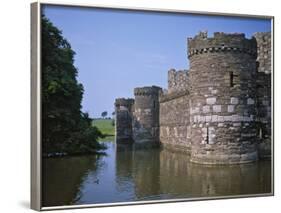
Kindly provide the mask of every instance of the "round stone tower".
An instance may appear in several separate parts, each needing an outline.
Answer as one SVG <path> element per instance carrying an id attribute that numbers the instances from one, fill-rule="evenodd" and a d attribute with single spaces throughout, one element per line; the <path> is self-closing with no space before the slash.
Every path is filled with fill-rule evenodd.
<path id="1" fill-rule="evenodd" d="M 162 90 L 160 87 L 153 86 L 151 87 L 143 87 L 134 89 L 135 101 L 135 105 L 133 125 L 133 136 L 135 144 L 138 145 L 150 146 L 159 145 L 159 95 Z"/>
<path id="2" fill-rule="evenodd" d="M 190 60 L 190 69 L 189 74 L 191 86 L 190 109 L 191 135 L 191 162 L 207 164 L 222 164 L 245 163 L 257 160 L 258 156 L 257 149 L 256 110 L 255 86 L 256 76 L 256 43 L 255 39 L 247 39 L 244 34 L 236 34 L 214 33 L 213 38 L 208 38 L 206 33 L 199 33 L 199 35 L 188 39 L 188 57 Z"/>
<path id="3" fill-rule="evenodd" d="M 132 120 L 133 114 L 132 116 L 134 101 L 134 99 L 131 99 L 119 98 L 115 100 L 115 129 L 116 141 L 118 144 L 123 143 L 129 143 L 129 144 L 133 142 L 132 125 Z"/>

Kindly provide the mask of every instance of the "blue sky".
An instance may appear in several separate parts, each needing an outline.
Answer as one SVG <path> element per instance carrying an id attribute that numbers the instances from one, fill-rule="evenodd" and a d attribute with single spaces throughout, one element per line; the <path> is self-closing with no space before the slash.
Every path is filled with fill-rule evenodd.
<path id="1" fill-rule="evenodd" d="M 63 32 L 63 36 L 70 42 L 72 49 L 76 52 L 75 59 L 75 65 L 78 70 L 78 81 L 83 84 L 85 90 L 82 103 L 83 111 L 89 112 L 91 117 L 100 117 L 101 112 L 108 111 L 109 115 L 114 111 L 114 100 L 118 97 L 133 97 L 133 91 L 134 87 L 156 85 L 167 89 L 167 72 L 170 68 L 181 69 L 189 69 L 189 63 L 187 57 L 187 38 L 195 35 L 200 31 L 208 31 L 209 36 L 212 36 L 213 32 L 225 32 L 229 33 L 240 32 L 245 33 L 246 37 L 250 38 L 254 32 L 265 32 L 271 30 L 271 20 L 262 19 L 196 15 L 134 11 L 115 10 L 57 6 L 46 5 L 43 9 L 44 14 L 49 18 L 51 22 Z"/>

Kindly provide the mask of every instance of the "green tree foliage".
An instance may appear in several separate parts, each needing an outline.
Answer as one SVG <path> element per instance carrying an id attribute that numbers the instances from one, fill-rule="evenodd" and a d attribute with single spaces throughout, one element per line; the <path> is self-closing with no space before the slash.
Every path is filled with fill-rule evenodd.
<path id="1" fill-rule="evenodd" d="M 107 115 L 109 113 L 106 111 L 105 111 L 101 113 L 101 115 L 104 119 Z"/>
<path id="2" fill-rule="evenodd" d="M 91 153 L 103 147 L 96 140 L 103 135 L 101 133 L 96 127 L 92 127 L 91 123 L 92 121 L 87 113 L 81 113 L 81 104 L 83 93 L 83 85 L 77 82 L 77 69 L 73 66 L 75 53 L 66 39 L 62 37 L 62 32 L 57 28 L 44 16 L 42 18 L 42 127 L 43 153 L 47 154 L 51 153 L 62 152 L 69 154 Z"/>

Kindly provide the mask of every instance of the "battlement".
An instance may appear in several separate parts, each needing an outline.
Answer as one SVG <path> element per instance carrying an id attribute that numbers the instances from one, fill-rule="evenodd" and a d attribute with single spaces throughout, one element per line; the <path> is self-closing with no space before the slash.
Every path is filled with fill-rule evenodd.
<path id="1" fill-rule="evenodd" d="M 262 72 L 267 74 L 271 73 L 271 32 L 257 32 L 259 33 L 255 33 L 254 36 L 257 42 L 257 56 L 258 66 L 257 68 L 258 72 Z"/>
<path id="2" fill-rule="evenodd" d="M 257 46 L 256 39 L 254 38 L 249 39 L 245 38 L 245 34 L 241 33 L 230 33 L 215 32 L 213 36 L 214 37 L 208 37 L 207 32 L 201 32 L 193 38 L 188 38 L 188 56 L 189 58 L 193 56 L 194 55 L 207 53 L 212 52 L 231 52 L 246 53 L 253 56 L 254 57 L 256 57 L 257 53 Z"/>
<path id="3" fill-rule="evenodd" d="M 188 70 L 180 70 L 176 71 L 175 69 L 170 69 L 168 72 L 168 93 L 171 93 L 183 91 L 187 90 L 189 85 Z"/>
<path id="4" fill-rule="evenodd" d="M 137 96 L 148 96 L 159 95 L 159 94 L 162 90 L 162 88 L 157 86 L 152 86 L 150 87 L 139 87 L 134 89 L 134 95 Z"/>
<path id="5" fill-rule="evenodd" d="M 256 32 L 254 35 L 254 36 L 256 39 L 260 39 L 264 42 L 271 41 L 271 32 Z"/>
<path id="6" fill-rule="evenodd" d="M 171 93 L 165 94 L 161 94 L 163 95 L 159 96 L 159 102 L 162 103 L 170 101 L 184 96 L 187 96 L 191 93 L 187 90 L 183 91 L 178 91 Z"/>
<path id="7" fill-rule="evenodd" d="M 116 107 L 123 106 L 129 107 L 133 105 L 134 103 L 134 99 L 128 98 L 129 99 L 123 98 L 117 98 L 115 101 L 115 105 Z"/>
<path id="8" fill-rule="evenodd" d="M 188 40 L 189 70 L 181 70 L 169 69 L 168 74 L 168 88 L 167 92 L 156 86 L 138 87 L 134 89 L 134 99 L 119 98 L 115 100 L 116 122 L 116 143 L 128 143 L 138 147 L 154 147 L 160 145 L 189 154 L 191 162 L 207 164 L 235 164 L 252 162 L 264 157 L 271 157 L 271 68 L 271 32 L 255 33 L 251 39 L 246 38 L 244 33 L 228 33 L 216 32 L 209 38 L 207 32 L 201 32 Z"/>

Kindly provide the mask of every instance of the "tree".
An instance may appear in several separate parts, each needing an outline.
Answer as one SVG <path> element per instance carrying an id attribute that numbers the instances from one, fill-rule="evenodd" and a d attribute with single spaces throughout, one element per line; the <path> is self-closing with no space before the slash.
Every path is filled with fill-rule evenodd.
<path id="1" fill-rule="evenodd" d="M 62 32 L 57 28 L 43 15 L 42 18 L 42 131 L 43 153 L 63 152 L 69 154 L 75 154 L 89 152 L 93 152 L 101 147 L 97 142 L 98 137 L 102 137 L 101 132 L 95 127 L 91 127 L 91 120 L 88 114 L 81 112 L 81 103 L 84 90 L 82 84 L 78 83 L 77 79 L 77 70 L 73 64 L 75 52 L 71 48 L 70 43 L 62 36 Z"/>
<path id="2" fill-rule="evenodd" d="M 116 114 L 114 110 L 112 113 L 112 123 L 111 121 L 112 126 L 115 126 L 115 114 Z"/>
<path id="3" fill-rule="evenodd" d="M 101 115 L 104 119 L 107 115 L 109 113 L 106 111 L 105 111 L 101 113 Z"/>

